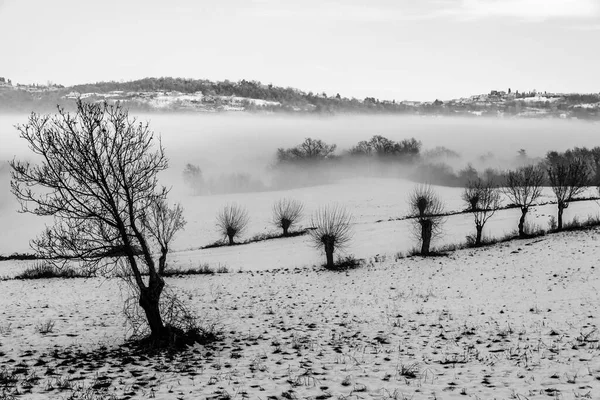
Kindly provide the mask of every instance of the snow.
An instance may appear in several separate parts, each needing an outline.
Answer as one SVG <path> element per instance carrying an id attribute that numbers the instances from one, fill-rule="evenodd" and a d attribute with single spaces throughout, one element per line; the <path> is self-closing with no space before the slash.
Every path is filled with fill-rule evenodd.
<path id="1" fill-rule="evenodd" d="M 559 97 L 553 97 L 537 96 L 533 96 L 531 97 L 520 98 L 516 100 L 528 103 L 529 102 L 556 102 L 562 99 Z"/>
<path id="2" fill-rule="evenodd" d="M 473 250 L 459 250 L 444 258 L 372 259 L 366 267 L 338 274 L 313 267 L 284 271 L 234 273 L 168 279 L 168 283 L 206 323 L 217 322 L 224 330 L 223 340 L 207 346 L 197 345 L 177 355 L 147 357 L 126 353 L 128 362 L 115 350 L 124 340 L 123 295 L 116 280 L 91 279 L 2 282 L 0 337 L 1 363 L 10 370 L 17 365 L 42 379 L 23 398 L 34 399 L 64 398 L 105 381 L 107 394 L 131 398 L 183 399 L 236 397 L 243 398 L 378 398 L 447 399 L 459 398 L 488 399 L 542 399 L 554 396 L 563 399 L 587 398 L 600 391 L 600 364 L 597 327 L 600 277 L 597 270 L 599 230 L 556 234 Z M 40 334 L 39 326 L 50 319 L 56 324 L 50 333 Z M 73 389 L 57 389 L 58 378 L 71 381 Z"/>

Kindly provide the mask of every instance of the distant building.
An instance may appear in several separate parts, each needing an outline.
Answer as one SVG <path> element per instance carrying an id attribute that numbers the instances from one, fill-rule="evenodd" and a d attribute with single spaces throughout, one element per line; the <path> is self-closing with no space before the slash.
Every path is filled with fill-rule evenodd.
<path id="1" fill-rule="evenodd" d="M 492 90 L 490 93 L 491 96 L 505 96 L 506 94 L 506 92 L 504 91 Z"/>

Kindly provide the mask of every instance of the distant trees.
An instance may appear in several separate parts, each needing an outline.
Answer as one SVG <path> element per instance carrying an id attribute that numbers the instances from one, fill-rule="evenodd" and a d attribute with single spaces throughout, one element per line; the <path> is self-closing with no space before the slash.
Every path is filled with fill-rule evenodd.
<path id="1" fill-rule="evenodd" d="M 41 160 L 39 165 L 16 160 L 12 161 L 12 191 L 19 201 L 23 211 L 42 216 L 54 216 L 54 224 L 32 243 L 32 247 L 42 257 L 57 260 L 77 260 L 85 269 L 96 269 L 112 265 L 125 265 L 132 278 L 138 297 L 138 305 L 142 308 L 153 339 L 161 343 L 172 336 L 172 327 L 165 324 L 159 304 L 165 286 L 164 275 L 169 244 L 173 237 L 185 224 L 180 206 L 170 208 L 167 204 L 168 190 L 159 186 L 157 174 L 167 168 L 167 160 L 162 146 L 155 147 L 152 133 L 147 125 L 138 123 L 119 105 L 77 102 L 76 115 L 59 108 L 58 116 L 32 114 L 26 124 L 17 126 L 22 138 L 26 140 L 30 148 Z M 152 256 L 160 253 L 158 265 Z M 35 187 L 42 189 L 39 193 L 34 192 Z"/>
<path id="2" fill-rule="evenodd" d="M 524 238 L 526 234 L 524 227 L 525 219 L 529 209 L 540 196 L 545 178 L 543 169 L 538 166 L 529 165 L 521 167 L 516 170 L 508 172 L 503 190 L 504 193 L 512 203 L 521 209 L 521 215 L 518 226 L 519 237 Z"/>
<path id="3" fill-rule="evenodd" d="M 348 154 L 355 156 L 375 156 L 379 158 L 392 159 L 409 162 L 413 161 L 419 156 L 422 143 L 414 138 L 406 139 L 396 142 L 380 135 L 375 135 L 368 141 L 362 141 L 358 143 L 348 151 Z"/>
<path id="4" fill-rule="evenodd" d="M 564 156 L 559 156 L 549 153 L 547 158 L 548 162 L 547 172 L 551 187 L 557 199 L 558 214 L 557 223 L 557 229 L 562 231 L 563 223 L 563 213 L 575 196 L 583 192 L 589 183 L 589 170 L 586 164 L 582 158 L 571 158 Z"/>
<path id="5" fill-rule="evenodd" d="M 469 182 L 463 191 L 462 198 L 471 213 L 473 213 L 476 229 L 476 234 L 474 244 L 478 247 L 482 242 L 482 234 L 484 226 L 500 207 L 500 190 L 494 185 L 492 181 L 484 181 L 480 177 Z"/>
<path id="6" fill-rule="evenodd" d="M 351 228 L 352 216 L 346 209 L 338 205 L 332 205 L 318 209 L 311 217 L 311 224 L 313 229 L 309 231 L 315 248 L 323 248 L 326 258 L 326 267 L 330 269 L 335 268 L 334 253 L 339 250 L 344 248 L 349 242 L 352 236 Z"/>
<path id="7" fill-rule="evenodd" d="M 283 230 L 283 236 L 286 237 L 289 235 L 289 230 L 298 223 L 302 216 L 304 208 L 304 206 L 300 201 L 289 199 L 282 199 L 273 204 L 273 214 L 272 221 L 275 226 Z"/>
<path id="8" fill-rule="evenodd" d="M 337 147 L 335 144 L 328 144 L 319 139 L 306 138 L 303 142 L 295 147 L 286 149 L 280 148 L 277 151 L 277 162 L 280 164 L 289 164 L 311 162 L 320 161 L 331 158 Z"/>
<path id="9" fill-rule="evenodd" d="M 585 147 L 577 147 L 568 150 L 564 152 L 564 157 L 568 159 L 578 158 L 582 160 L 586 165 L 589 171 L 590 184 L 596 186 L 600 186 L 600 147 L 596 146 L 596 147 L 589 149 Z M 559 153 L 554 152 L 550 152 L 549 155 L 557 154 Z"/>
<path id="10" fill-rule="evenodd" d="M 182 174 L 185 184 L 192 189 L 193 193 L 197 195 L 202 193 L 204 189 L 204 181 L 202 173 L 200 167 L 191 163 L 187 163 Z"/>
<path id="11" fill-rule="evenodd" d="M 249 222 L 249 218 L 247 210 L 241 206 L 234 203 L 225 206 L 217 215 L 216 225 L 219 231 L 223 236 L 223 237 L 228 239 L 229 245 L 235 245 L 235 238 L 236 238 L 243 234 L 246 229 Z"/>
<path id="12" fill-rule="evenodd" d="M 410 215 L 414 217 L 413 220 L 417 229 L 417 235 L 421 244 L 421 249 L 420 254 L 424 256 L 430 255 L 430 248 L 432 239 L 441 232 L 442 225 L 445 219 L 444 214 L 444 206 L 441 199 L 429 185 L 421 185 L 416 187 L 410 195 L 408 200 Z"/>

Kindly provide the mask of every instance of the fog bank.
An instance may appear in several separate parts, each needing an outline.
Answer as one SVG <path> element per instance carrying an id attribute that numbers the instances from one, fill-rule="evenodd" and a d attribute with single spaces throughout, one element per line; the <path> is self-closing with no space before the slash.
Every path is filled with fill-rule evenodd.
<path id="1" fill-rule="evenodd" d="M 198 165 L 206 178 L 218 179 L 222 174 L 245 173 L 268 184 L 273 175 L 268 167 L 274 163 L 277 149 L 293 147 L 309 137 L 337 145 L 336 155 L 367 139 L 375 135 L 382 135 L 396 142 L 413 137 L 423 143 L 421 153 L 442 146 L 458 153 L 461 157 L 442 160 L 456 169 L 463 167 L 470 162 L 478 169 L 485 165 L 500 169 L 512 167 L 518 151 L 524 148 L 530 158 L 543 157 L 548 150 L 562 151 L 578 146 L 594 147 L 600 144 L 600 124 L 573 120 L 505 119 L 381 116 L 346 116 L 322 117 L 231 114 L 203 115 L 193 114 L 152 114 L 138 116 L 139 121 L 148 121 L 152 130 L 160 136 L 170 162 L 170 168 L 161 175 L 162 183 L 173 188 L 171 200 L 178 201 L 190 196 L 190 191 L 183 183 L 182 172 L 187 162 Z M 17 251 L 27 250 L 27 241 L 41 231 L 44 222 L 52 222 L 36 217 L 17 214 L 18 205 L 9 191 L 9 175 L 7 165 L 0 163 L 0 236 L 0 241 L 19 244 Z M 29 159 L 31 153 L 13 125 L 26 122 L 28 115 L 0 115 L 0 162 L 14 158 Z M 375 171 L 385 171 L 380 175 L 397 176 L 397 167 L 370 165 Z M 343 177 L 364 172 L 361 165 L 355 164 L 342 172 Z M 10 252 L 13 246 L 1 245 L 0 253 Z M 233 201 L 235 194 L 228 197 Z M 335 173 L 331 179 L 339 177 Z"/>

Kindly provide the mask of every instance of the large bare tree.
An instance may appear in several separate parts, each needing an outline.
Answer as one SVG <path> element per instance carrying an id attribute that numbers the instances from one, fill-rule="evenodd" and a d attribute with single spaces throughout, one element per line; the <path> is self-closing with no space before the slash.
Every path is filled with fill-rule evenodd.
<path id="1" fill-rule="evenodd" d="M 500 207 L 500 194 L 499 189 L 495 186 L 491 180 L 483 180 L 477 177 L 477 179 L 469 181 L 464 190 L 462 196 L 463 200 L 474 217 L 476 229 L 475 245 L 480 246 L 482 242 L 482 234 L 484 226 Z"/>
<path id="2" fill-rule="evenodd" d="M 530 208 L 540 196 L 544 182 L 545 175 L 542 167 L 531 165 L 521 167 L 516 170 L 510 171 L 507 173 L 505 185 L 503 189 L 504 194 L 508 197 L 509 201 L 521 209 L 521 215 L 518 226 L 519 237 L 526 237 L 526 233 L 524 227 L 526 215 Z"/>
<path id="3" fill-rule="evenodd" d="M 168 190 L 158 185 L 157 174 L 167 168 L 167 159 L 161 145 L 155 146 L 154 137 L 147 124 L 137 123 L 121 105 L 95 104 L 78 101 L 76 113 L 69 113 L 60 107 L 56 115 L 31 115 L 27 123 L 16 127 L 40 162 L 35 165 L 25 161 L 12 160 L 12 191 L 21 203 L 22 211 L 44 216 L 54 216 L 54 224 L 30 244 L 44 258 L 77 260 L 85 267 L 94 269 L 124 263 L 131 273 L 139 291 L 139 305 L 143 310 L 150 328 L 152 338 L 161 340 L 169 335 L 170 328 L 163 323 L 159 302 L 165 283 L 163 277 L 170 240 L 185 224 L 180 206 L 170 208 L 167 204 Z M 158 264 L 154 258 L 154 254 L 159 254 Z"/>
<path id="4" fill-rule="evenodd" d="M 560 156 L 555 158 L 548 157 L 549 164 L 547 170 L 549 180 L 557 199 L 558 214 L 557 225 L 558 230 L 563 229 L 563 213 L 575 196 L 581 194 L 586 188 L 589 183 L 590 170 L 582 158 L 569 158 Z"/>

